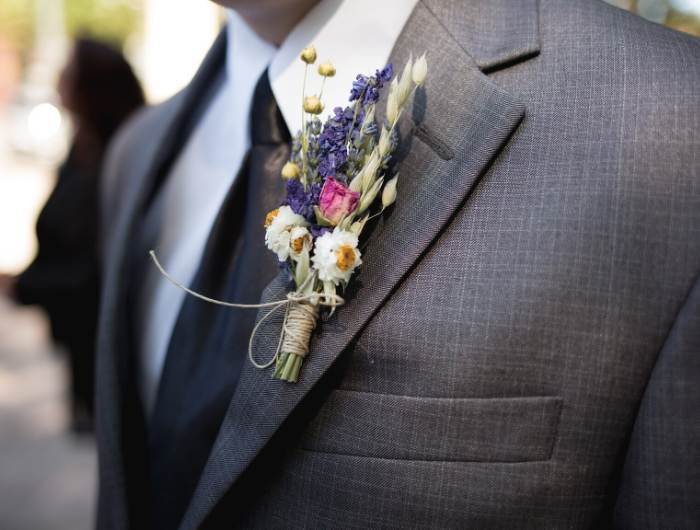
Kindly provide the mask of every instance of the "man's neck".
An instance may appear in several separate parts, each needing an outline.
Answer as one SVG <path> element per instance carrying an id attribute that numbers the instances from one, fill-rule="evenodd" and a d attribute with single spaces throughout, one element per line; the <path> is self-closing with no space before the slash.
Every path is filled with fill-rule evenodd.
<path id="1" fill-rule="evenodd" d="M 286 37 L 297 24 L 320 0 L 296 0 L 282 2 L 275 8 L 251 5 L 234 7 L 239 16 L 264 40 L 279 47 Z"/>

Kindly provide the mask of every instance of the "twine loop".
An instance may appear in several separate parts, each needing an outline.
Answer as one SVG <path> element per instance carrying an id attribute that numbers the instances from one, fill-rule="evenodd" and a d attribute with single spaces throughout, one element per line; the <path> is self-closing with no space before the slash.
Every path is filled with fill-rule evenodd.
<path id="1" fill-rule="evenodd" d="M 154 251 L 150 250 L 149 254 L 155 265 L 163 276 L 175 286 L 190 295 L 212 304 L 233 308 L 246 309 L 270 309 L 256 324 L 251 333 L 248 346 L 248 358 L 257 369 L 266 369 L 276 362 L 280 352 L 284 352 L 304 357 L 308 354 L 311 335 L 318 321 L 321 306 L 329 307 L 333 310 L 345 303 L 344 299 L 336 293 L 320 292 L 313 292 L 309 294 L 302 294 L 298 292 L 287 293 L 286 299 L 256 304 L 242 304 L 223 301 L 208 297 L 186 287 L 168 274 L 158 260 Z M 285 308 L 285 314 L 275 354 L 268 362 L 260 364 L 253 357 L 253 342 L 261 325 L 280 308 Z M 298 291 L 304 290 L 312 280 L 313 276 L 309 275 L 304 283 L 299 287 Z"/>

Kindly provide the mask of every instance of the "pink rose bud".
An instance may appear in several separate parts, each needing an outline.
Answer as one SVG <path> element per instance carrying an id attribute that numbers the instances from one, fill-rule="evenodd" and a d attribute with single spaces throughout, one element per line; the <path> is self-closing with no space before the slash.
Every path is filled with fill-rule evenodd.
<path id="1" fill-rule="evenodd" d="M 348 215 L 353 212 L 357 208 L 361 194 L 351 190 L 331 177 L 326 179 L 321 191 L 319 201 L 319 205 L 321 212 L 325 218 L 335 225 L 337 225 L 343 217 Z"/>

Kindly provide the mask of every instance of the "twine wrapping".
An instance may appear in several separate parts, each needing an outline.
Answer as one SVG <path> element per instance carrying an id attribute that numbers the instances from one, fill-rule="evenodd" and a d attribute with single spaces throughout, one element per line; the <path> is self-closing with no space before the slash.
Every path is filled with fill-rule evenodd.
<path id="1" fill-rule="evenodd" d="M 279 351 L 291 354 L 297 355 L 303 358 L 308 354 L 311 335 L 317 323 L 319 314 L 319 306 L 304 302 L 290 302 L 283 327 L 283 340 Z"/>

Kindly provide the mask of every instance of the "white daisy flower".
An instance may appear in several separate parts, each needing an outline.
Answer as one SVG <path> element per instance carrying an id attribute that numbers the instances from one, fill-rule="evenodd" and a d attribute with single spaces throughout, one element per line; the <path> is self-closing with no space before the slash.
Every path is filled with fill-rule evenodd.
<path id="1" fill-rule="evenodd" d="M 297 214 L 288 206 L 283 206 L 268 213 L 265 220 L 266 233 L 265 236 L 265 243 L 267 248 L 275 252 L 280 262 L 286 261 L 290 255 L 292 248 L 293 241 L 292 232 L 295 228 L 308 226 L 308 222 L 302 216 Z"/>
<path id="2" fill-rule="evenodd" d="M 296 226 L 290 230 L 290 255 L 294 258 L 298 258 L 303 252 L 307 252 L 310 250 L 312 243 L 312 238 L 308 228 L 301 226 Z"/>
<path id="3" fill-rule="evenodd" d="M 356 268 L 361 264 L 361 254 L 358 248 L 358 237 L 353 233 L 336 227 L 332 232 L 328 232 L 317 238 L 315 242 L 312 260 L 314 267 L 318 272 L 318 278 L 322 281 L 329 281 L 337 286 L 341 281 L 347 282 Z"/>

